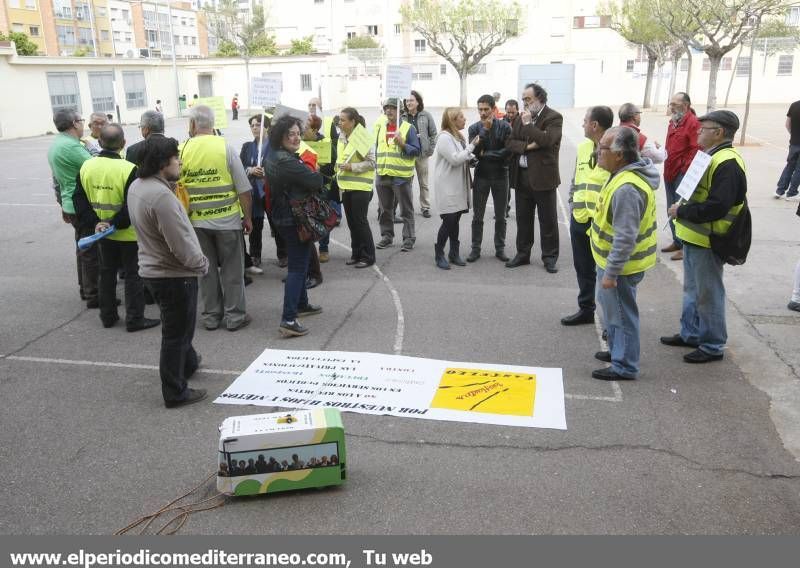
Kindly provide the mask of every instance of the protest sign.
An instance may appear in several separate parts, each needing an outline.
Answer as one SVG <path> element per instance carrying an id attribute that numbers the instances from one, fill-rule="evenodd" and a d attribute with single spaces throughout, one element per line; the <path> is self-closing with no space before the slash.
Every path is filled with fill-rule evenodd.
<path id="1" fill-rule="evenodd" d="M 251 82 L 251 102 L 254 107 L 269 107 L 277 105 L 280 101 L 282 86 L 282 79 L 273 77 L 252 77 Z"/>
<path id="2" fill-rule="evenodd" d="M 330 351 L 288 351 L 267 349 L 214 401 L 221 404 L 275 406 L 298 408 L 331 407 L 359 413 L 515 426 L 566 429 L 562 373 L 560 369 L 446 361 L 384 354 Z"/>
<path id="3" fill-rule="evenodd" d="M 208 106 L 213 110 L 215 119 L 214 128 L 221 129 L 228 127 L 227 114 L 224 99 L 221 95 L 216 97 L 210 97 L 198 98 L 193 106 L 202 105 Z"/>
<path id="4" fill-rule="evenodd" d="M 356 124 L 356 126 L 351 133 L 348 139 L 348 145 L 363 158 L 367 155 L 371 147 L 373 140 L 366 128 L 360 124 Z M 349 157 L 352 158 L 353 154 Z"/>
<path id="5" fill-rule="evenodd" d="M 676 193 L 681 196 L 684 200 L 688 201 L 691 197 L 712 159 L 710 155 L 698 150 L 695 155 L 687 171 L 677 189 Z"/>
<path id="6" fill-rule="evenodd" d="M 386 98 L 398 98 L 403 100 L 410 95 L 412 84 L 412 67 L 404 65 L 387 65 L 386 80 Z"/>
<path id="7" fill-rule="evenodd" d="M 309 113 L 306 111 L 278 104 L 275 107 L 272 120 L 274 121 L 281 117 L 281 116 L 288 115 L 295 117 L 301 120 L 305 124 L 308 119 Z"/>

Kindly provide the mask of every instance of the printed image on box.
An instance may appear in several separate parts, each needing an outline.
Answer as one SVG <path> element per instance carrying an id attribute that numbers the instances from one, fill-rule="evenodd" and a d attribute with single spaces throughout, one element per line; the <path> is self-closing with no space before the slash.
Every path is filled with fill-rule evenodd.
<path id="1" fill-rule="evenodd" d="M 330 407 L 306 411 L 299 411 L 232 417 L 226 419 L 220 427 L 219 460 L 217 487 L 220 492 L 229 495 L 249 495 L 342 484 L 346 478 L 344 432 L 339 411 Z"/>
<path id="2" fill-rule="evenodd" d="M 534 412 L 536 385 L 536 375 L 478 369 L 446 368 L 431 404 L 432 408 L 522 416 L 531 416 Z"/>

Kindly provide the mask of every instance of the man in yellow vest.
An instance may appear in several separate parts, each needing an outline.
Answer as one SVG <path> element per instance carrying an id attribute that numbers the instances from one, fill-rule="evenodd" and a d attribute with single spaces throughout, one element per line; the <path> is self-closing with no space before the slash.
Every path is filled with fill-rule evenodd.
<path id="1" fill-rule="evenodd" d="M 209 260 L 209 270 L 200 280 L 200 289 L 203 300 L 202 320 L 206 330 L 216 330 L 223 322 L 229 331 L 235 331 L 248 325 L 252 319 L 246 312 L 244 284 L 244 255 L 242 233 L 249 234 L 252 228 L 251 207 L 251 186 L 237 153 L 223 138 L 214 135 L 214 112 L 207 105 L 195 105 L 190 112 L 189 129 L 190 139 L 181 145 L 181 176 L 179 181 L 189 192 L 189 218 L 194 227 L 203 252 Z"/>
<path id="2" fill-rule="evenodd" d="M 98 156 L 83 163 L 76 181 L 76 188 L 73 200 L 80 225 L 94 228 L 95 232 L 103 232 L 113 225 L 115 232 L 97 242 L 99 257 L 99 305 L 101 322 L 106 329 L 114 326 L 119 319 L 116 296 L 117 274 L 119 269 L 125 270 L 125 302 L 127 331 L 133 332 L 154 327 L 161 321 L 144 317 L 145 303 L 143 283 L 139 275 L 137 236 L 129 217 L 127 203 L 129 186 L 137 177 L 135 165 L 121 158 L 119 153 L 125 145 L 124 132 L 118 124 L 110 124 L 102 127 L 99 133 L 99 143 L 101 150 Z"/>
<path id="3" fill-rule="evenodd" d="M 393 212 L 395 200 L 399 203 L 403 222 L 403 240 L 401 251 L 406 252 L 412 250 L 415 242 L 415 230 L 412 187 L 416 156 L 421 153 L 421 145 L 414 126 L 406 121 L 398 124 L 397 120 L 398 114 L 397 99 L 387 99 L 383 106 L 385 119 L 379 119 L 375 126 L 377 175 L 376 184 L 380 207 L 379 222 L 382 238 L 375 248 L 382 249 L 392 246 L 394 238 Z"/>
<path id="4" fill-rule="evenodd" d="M 710 234 L 725 235 L 743 207 L 747 189 L 745 165 L 740 153 L 732 147 L 732 140 L 739 127 L 738 117 L 731 111 L 717 109 L 699 118 L 698 144 L 701 150 L 711 155 L 711 162 L 688 202 L 682 201 L 671 206 L 668 213 L 675 223 L 676 236 L 684 245 L 683 267 L 684 271 L 683 303 L 680 333 L 660 338 L 664 345 L 696 348 L 682 358 L 688 363 L 704 363 L 722 359 L 727 337 L 725 314 L 725 289 L 723 279 L 724 261 L 711 250 Z"/>
<path id="5" fill-rule="evenodd" d="M 638 378 L 640 350 L 639 314 L 636 299 L 637 286 L 644 277 L 644 272 L 656 264 L 657 238 L 657 227 L 654 191 L 660 184 L 659 173 L 650 159 L 639 156 L 637 132 L 624 126 L 606 130 L 597 148 L 599 166 L 610 173 L 610 178 L 599 194 L 590 230 L 592 253 L 597 266 L 597 298 L 603 311 L 604 327 L 607 331 L 609 351 L 599 351 L 594 358 L 611 363 L 610 367 L 598 369 L 592 372 L 592 377 L 599 380 L 632 380 Z"/>
<path id="6" fill-rule="evenodd" d="M 579 288 L 577 313 L 561 318 L 561 324 L 568 326 L 594 323 L 596 270 L 588 233 L 591 225 L 591 220 L 596 210 L 597 199 L 610 174 L 599 166 L 597 162 L 596 149 L 603 135 L 613 124 L 613 111 L 607 106 L 596 106 L 588 109 L 583 120 L 583 129 L 586 138 L 578 145 L 574 178 L 570 190 L 570 233 L 574 267 Z"/>

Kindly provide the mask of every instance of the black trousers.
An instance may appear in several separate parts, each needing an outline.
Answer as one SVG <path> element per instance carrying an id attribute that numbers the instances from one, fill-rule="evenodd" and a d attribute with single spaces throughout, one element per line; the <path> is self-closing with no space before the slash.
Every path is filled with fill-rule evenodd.
<path id="1" fill-rule="evenodd" d="M 106 238 L 97 242 L 100 263 L 99 280 L 99 294 L 100 318 L 104 323 L 111 324 L 119 319 L 116 304 L 117 271 L 121 269 L 125 272 L 124 284 L 125 294 L 126 325 L 134 325 L 140 322 L 144 318 L 145 303 L 143 282 L 138 273 L 138 245 L 136 241 L 117 241 Z"/>
<path id="2" fill-rule="evenodd" d="M 194 277 L 145 279 L 145 284 L 152 294 L 161 311 L 162 335 L 159 366 L 163 397 L 165 401 L 179 401 L 185 399 L 187 387 L 186 379 L 194 373 L 198 366 L 198 356 L 192 345 L 196 322 L 198 290 L 198 279 Z"/>
<path id="3" fill-rule="evenodd" d="M 459 227 L 460 219 L 464 212 L 441 214 L 440 216 L 442 223 L 438 231 L 436 245 L 437 252 L 443 253 L 446 242 L 449 238 L 451 250 L 459 245 Z"/>
<path id="4" fill-rule="evenodd" d="M 77 241 L 84 237 L 94 234 L 94 227 L 83 228 L 77 225 L 77 220 L 73 220 L 73 226 L 75 230 L 76 252 L 76 262 L 80 297 L 84 300 L 92 300 L 97 299 L 98 295 L 99 267 L 98 252 L 96 247 L 94 246 L 82 251 L 77 247 Z"/>
<path id="5" fill-rule="evenodd" d="M 263 229 L 264 225 L 264 217 L 252 217 L 252 230 L 249 236 L 249 257 L 253 259 L 257 258 L 260 259 L 262 255 Z"/>
<path id="6" fill-rule="evenodd" d="M 590 222 L 584 223 L 577 222 L 570 214 L 570 232 L 573 261 L 579 288 L 578 303 L 580 310 L 586 310 L 595 311 L 595 297 L 596 265 L 591 250 L 590 238 L 587 233 L 591 224 Z"/>
<path id="7" fill-rule="evenodd" d="M 369 263 L 375 263 L 375 249 L 373 237 L 368 219 L 368 208 L 373 195 L 372 191 L 349 190 L 341 192 L 342 202 L 351 238 L 352 260 L 362 260 Z"/>
<path id="8" fill-rule="evenodd" d="M 520 172 L 515 195 L 517 230 L 516 246 L 518 254 L 530 257 L 534 241 L 534 226 L 537 209 L 539 216 L 539 224 L 541 243 L 542 261 L 548 263 L 555 263 L 559 255 L 559 241 L 557 211 L 557 197 L 556 190 L 534 191 L 530 188 L 526 173 Z"/>

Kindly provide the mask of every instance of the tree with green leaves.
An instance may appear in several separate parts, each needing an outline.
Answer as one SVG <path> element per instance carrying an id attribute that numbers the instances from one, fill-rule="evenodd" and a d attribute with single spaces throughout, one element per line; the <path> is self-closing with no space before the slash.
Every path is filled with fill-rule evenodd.
<path id="1" fill-rule="evenodd" d="M 650 108 L 652 82 L 656 65 L 660 63 L 659 68 L 665 62 L 674 40 L 667 32 L 656 17 L 652 9 L 652 3 L 648 0 L 622 0 L 617 2 L 610 2 L 598 8 L 601 13 L 607 13 L 610 17 L 610 27 L 631 44 L 641 47 L 647 55 L 648 63 L 643 102 L 643 108 Z"/>
<path id="2" fill-rule="evenodd" d="M 343 53 L 350 49 L 375 49 L 380 47 L 379 43 L 371 36 L 360 36 L 356 35 L 345 40 L 341 52 Z"/>
<path id="3" fill-rule="evenodd" d="M 467 106 L 467 77 L 494 49 L 520 34 L 523 22 L 523 10 L 516 1 L 511 2 L 476 0 L 416 0 L 402 4 L 400 10 L 404 25 L 419 33 L 426 40 L 432 51 L 449 62 L 460 76 L 460 106 Z"/>
<path id="4" fill-rule="evenodd" d="M 30 56 L 37 55 L 38 51 L 38 47 L 25 33 L 11 31 L 7 36 L 0 32 L 0 41 L 13 41 L 16 49 L 16 53 L 21 56 Z"/>
<path id="5" fill-rule="evenodd" d="M 226 57 L 237 56 L 241 57 L 245 62 L 247 102 L 250 108 L 250 74 L 249 65 L 251 57 L 277 55 L 278 51 L 274 38 L 266 32 L 266 18 L 263 7 L 259 5 L 253 5 L 252 15 L 244 14 L 239 11 L 239 5 L 237 0 L 220 0 L 216 8 L 208 4 L 204 9 L 207 19 L 209 31 L 219 39 L 219 45 L 217 55 Z"/>
<path id="6" fill-rule="evenodd" d="M 288 55 L 306 55 L 313 54 L 315 51 L 313 45 L 313 36 L 308 36 L 303 38 L 291 40 L 291 44 L 290 49 L 285 53 Z"/>

